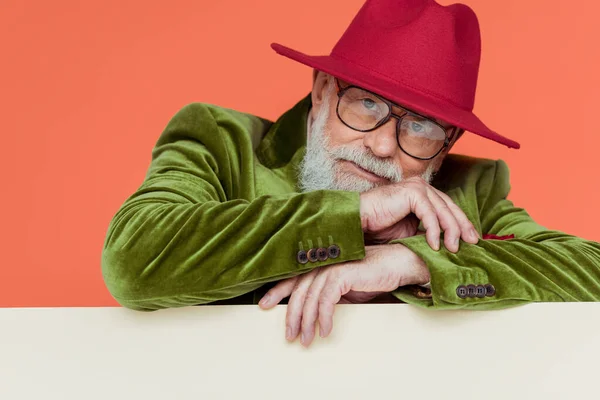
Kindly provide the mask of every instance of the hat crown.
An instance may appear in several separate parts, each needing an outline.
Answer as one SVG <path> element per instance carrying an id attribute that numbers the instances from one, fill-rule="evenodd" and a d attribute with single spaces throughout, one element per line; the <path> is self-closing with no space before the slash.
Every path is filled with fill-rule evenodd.
<path id="1" fill-rule="evenodd" d="M 367 69 L 383 78 L 396 82 L 439 100 L 447 102 L 470 112 L 474 106 L 481 52 L 481 42 L 479 25 L 476 15 L 468 6 L 461 4 L 443 6 L 432 0 L 367 0 L 363 5 L 332 50 L 331 57 L 340 58 Z"/>

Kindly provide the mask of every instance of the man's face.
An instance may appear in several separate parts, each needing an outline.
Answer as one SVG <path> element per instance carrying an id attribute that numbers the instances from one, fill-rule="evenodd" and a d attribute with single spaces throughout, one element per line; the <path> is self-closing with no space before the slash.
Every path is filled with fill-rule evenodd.
<path id="1" fill-rule="evenodd" d="M 453 143 L 436 157 L 431 160 L 422 160 L 416 159 L 403 152 L 398 145 L 396 135 L 396 119 L 392 118 L 383 125 L 370 132 L 361 132 L 348 127 L 336 115 L 337 91 L 333 77 L 319 72 L 315 81 L 312 94 L 313 106 L 310 112 L 306 154 L 300 166 L 299 186 L 302 191 L 308 191 L 324 189 L 342 190 L 363 192 L 378 186 L 399 182 L 409 177 L 420 176 L 430 183 L 434 173 L 439 169 L 444 157 L 451 148 Z M 451 125 L 437 120 L 445 129 Z"/>

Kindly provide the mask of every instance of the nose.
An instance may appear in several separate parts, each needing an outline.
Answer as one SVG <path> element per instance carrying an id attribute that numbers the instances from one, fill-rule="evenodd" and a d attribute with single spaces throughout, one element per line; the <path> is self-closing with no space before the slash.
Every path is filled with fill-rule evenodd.
<path id="1" fill-rule="evenodd" d="M 363 139 L 363 143 L 367 147 L 377 156 L 383 158 L 392 157 L 396 154 L 398 147 L 396 135 L 397 135 L 397 120 L 394 118 L 389 118 L 391 119 L 376 129 L 366 133 Z"/>

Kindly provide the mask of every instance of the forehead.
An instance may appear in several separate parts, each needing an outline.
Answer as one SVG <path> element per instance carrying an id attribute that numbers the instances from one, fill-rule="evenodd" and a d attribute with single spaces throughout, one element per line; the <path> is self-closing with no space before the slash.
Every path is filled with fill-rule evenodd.
<path id="1" fill-rule="evenodd" d="M 426 117 L 436 122 L 445 128 L 450 128 L 453 126 L 452 125 L 444 121 L 424 113 L 418 112 L 418 114 Z M 378 96 L 382 98 L 391 103 L 392 103 L 393 106 L 402 108 L 411 111 L 415 112 L 409 108 L 397 103 L 393 102 L 390 100 L 376 93 L 377 95 Z M 356 86 L 358 85 L 353 85 L 339 78 L 337 78 L 342 88 L 348 86 Z M 370 91 L 368 92 L 375 93 L 366 89 L 360 88 L 363 90 Z"/>

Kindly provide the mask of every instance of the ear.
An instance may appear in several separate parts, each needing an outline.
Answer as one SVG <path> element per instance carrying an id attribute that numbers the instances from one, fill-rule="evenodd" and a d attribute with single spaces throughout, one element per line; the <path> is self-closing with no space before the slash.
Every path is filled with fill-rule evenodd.
<path id="1" fill-rule="evenodd" d="M 333 79 L 329 74 L 313 69 L 313 85 L 311 94 L 312 106 L 317 109 L 314 111 L 317 112 L 321 105 L 322 105 L 327 83 L 329 79 Z"/>

